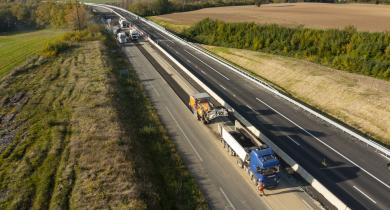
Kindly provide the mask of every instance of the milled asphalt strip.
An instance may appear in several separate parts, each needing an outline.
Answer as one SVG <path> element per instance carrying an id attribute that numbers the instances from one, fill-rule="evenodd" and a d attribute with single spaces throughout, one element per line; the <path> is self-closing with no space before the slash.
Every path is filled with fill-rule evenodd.
<path id="1" fill-rule="evenodd" d="M 366 170 L 359 165 L 354 162 L 350 159 L 339 152 L 335 149 L 331 147 L 320 139 L 293 121 L 287 117 L 282 114 L 278 111 L 270 106 L 266 103 L 258 98 L 255 99 L 258 100 L 258 101 L 274 111 L 287 120 L 291 123 L 293 124 L 309 135 L 311 136 L 322 144 L 336 153 L 354 165 L 363 171 L 376 180 L 388 188 L 390 188 L 390 186 L 382 181 Z"/>
<path id="2" fill-rule="evenodd" d="M 230 79 L 215 69 L 208 64 L 203 61 L 194 55 L 190 52 L 185 49 L 183 50 L 199 61 L 214 71 L 227 80 L 231 80 Z"/>
<path id="3" fill-rule="evenodd" d="M 155 68 L 164 79 L 172 88 L 174 91 L 185 104 L 189 97 L 188 95 L 172 77 L 172 76 L 168 74 L 158 62 L 145 50 L 142 45 L 137 45 L 138 48 L 141 52 L 147 59 Z"/>
<path id="4" fill-rule="evenodd" d="M 177 126 L 178 127 L 185 138 L 187 142 L 191 147 L 197 156 L 200 161 L 203 162 L 203 160 L 198 152 L 195 148 L 194 146 L 189 139 L 182 128 L 181 127 L 171 112 L 168 107 L 165 107 L 168 112 L 170 116 L 174 121 Z"/>
<path id="5" fill-rule="evenodd" d="M 355 186 L 352 187 L 355 189 L 366 197 L 371 201 L 376 204 L 376 201 L 374 200 L 365 193 Z"/>

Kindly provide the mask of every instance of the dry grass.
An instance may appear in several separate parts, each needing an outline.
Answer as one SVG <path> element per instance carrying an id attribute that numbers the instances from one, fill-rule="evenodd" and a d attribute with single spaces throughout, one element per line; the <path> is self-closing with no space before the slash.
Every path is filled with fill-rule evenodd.
<path id="1" fill-rule="evenodd" d="M 35 61 L 27 68 L 20 68 L 0 80 L 0 209 L 157 209 L 207 209 L 207 204 L 201 194 L 177 153 L 174 145 L 161 125 L 157 115 L 143 94 L 141 86 L 131 66 L 122 57 L 116 45 L 106 40 L 106 46 L 100 41 L 85 42 L 80 43 L 64 53 L 52 58 Z M 128 77 L 122 79 L 117 75 L 125 68 L 129 69 Z"/>
<path id="2" fill-rule="evenodd" d="M 148 19 L 164 27 L 175 33 L 179 33 L 178 34 L 182 32 L 186 29 L 190 27 L 190 25 L 176 24 L 166 21 L 158 16 L 150 16 L 152 17 L 148 17 Z"/>
<path id="3" fill-rule="evenodd" d="M 294 96 L 319 109 L 376 138 L 381 140 L 384 144 L 390 145 L 390 83 L 386 81 L 336 70 L 312 63 L 291 58 L 278 56 L 252 51 L 209 46 L 205 46 L 205 48 L 218 55 L 277 85 Z"/>
<path id="4" fill-rule="evenodd" d="M 191 25 L 207 17 L 222 20 L 228 22 L 254 22 L 262 24 L 267 23 L 274 23 L 286 26 L 294 26 L 303 25 L 307 27 L 318 28 L 343 28 L 347 26 L 353 25 L 360 31 L 390 31 L 390 5 L 358 4 L 347 4 L 303 3 L 287 3 L 285 4 L 273 4 L 263 5 L 259 8 L 254 6 L 239 6 L 227 7 L 209 8 L 187 12 L 169 14 L 158 16 L 160 20 L 180 25 Z"/>
<path id="5" fill-rule="evenodd" d="M 122 133 L 118 121 L 118 115 L 112 105 L 109 87 L 110 78 L 107 76 L 111 70 L 105 63 L 101 52 L 102 46 L 97 42 L 90 42 L 75 50 L 28 72 L 12 76 L 3 81 L 0 98 L 4 103 L 1 109 L 0 115 L 6 116 L 12 113 L 16 114 L 14 120 L 1 124 L 2 128 L 14 133 L 15 138 L 8 144 L 3 144 L 2 149 L 6 148 L 0 157 L 0 183 L 1 187 L 0 204 L 0 209 L 22 209 L 30 207 L 34 209 L 44 209 L 49 207 L 53 209 L 85 209 L 110 208 L 117 209 L 124 206 L 136 209 L 141 209 L 147 207 L 140 195 L 140 185 L 134 175 L 134 166 L 132 161 L 125 158 L 130 148 L 119 145 L 118 139 L 125 138 Z M 24 92 L 23 102 L 15 105 L 6 102 L 16 94 Z"/>

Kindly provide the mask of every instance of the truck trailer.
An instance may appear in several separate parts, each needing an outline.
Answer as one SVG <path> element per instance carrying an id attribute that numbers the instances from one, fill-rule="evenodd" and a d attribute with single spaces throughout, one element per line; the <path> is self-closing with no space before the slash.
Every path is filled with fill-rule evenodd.
<path id="1" fill-rule="evenodd" d="M 260 184 L 267 188 L 275 187 L 279 184 L 280 178 L 279 171 L 280 163 L 276 156 L 271 148 L 264 144 L 259 146 L 255 143 L 249 133 L 236 121 L 234 125 L 229 125 L 226 123 L 220 123 L 218 126 L 219 133 L 225 148 L 229 151 L 231 155 L 237 157 L 237 164 L 242 168 L 247 171 L 249 175 L 252 182 L 257 186 Z"/>

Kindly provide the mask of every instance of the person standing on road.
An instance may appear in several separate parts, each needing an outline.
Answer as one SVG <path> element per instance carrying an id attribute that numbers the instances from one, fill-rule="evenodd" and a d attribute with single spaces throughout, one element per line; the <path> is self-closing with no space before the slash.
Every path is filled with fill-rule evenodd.
<path id="1" fill-rule="evenodd" d="M 258 185 L 258 189 L 260 196 L 264 196 L 262 195 L 266 196 L 264 189 L 265 187 L 263 183 L 264 182 L 259 182 Z"/>

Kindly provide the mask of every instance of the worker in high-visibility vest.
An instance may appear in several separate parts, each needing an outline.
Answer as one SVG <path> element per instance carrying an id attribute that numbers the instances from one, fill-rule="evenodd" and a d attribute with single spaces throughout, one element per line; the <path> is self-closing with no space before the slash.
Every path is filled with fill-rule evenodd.
<path id="1" fill-rule="evenodd" d="M 262 182 L 259 182 L 258 185 L 258 189 L 260 196 L 264 195 L 265 196 L 266 195 L 264 191 L 265 186 L 264 185 Z"/>

